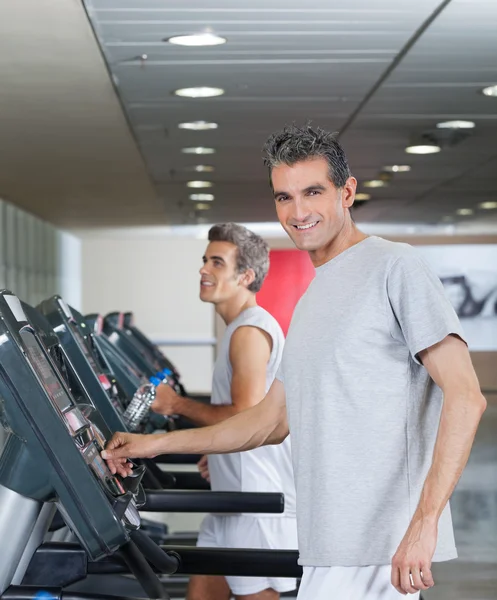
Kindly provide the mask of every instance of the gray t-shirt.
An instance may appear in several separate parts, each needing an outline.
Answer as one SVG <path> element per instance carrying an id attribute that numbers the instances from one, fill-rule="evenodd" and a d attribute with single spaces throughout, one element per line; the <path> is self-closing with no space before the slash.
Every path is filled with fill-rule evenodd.
<path id="1" fill-rule="evenodd" d="M 290 430 L 296 488 L 300 564 L 307 566 L 354 566 L 388 564 L 405 533 L 418 503 L 423 484 L 430 466 L 442 408 L 442 393 L 417 358 L 418 353 L 453 334 L 463 337 L 460 324 L 439 280 L 410 245 L 389 242 L 377 237 L 369 237 L 318 268 L 315 278 L 295 309 L 277 378 L 284 382 Z M 457 557 L 448 505 L 440 518 L 438 544 L 434 560 L 447 560 Z"/>

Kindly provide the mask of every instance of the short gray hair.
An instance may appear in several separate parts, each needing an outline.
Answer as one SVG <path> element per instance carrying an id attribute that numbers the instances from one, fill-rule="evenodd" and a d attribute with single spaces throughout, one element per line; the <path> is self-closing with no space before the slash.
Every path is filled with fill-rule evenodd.
<path id="1" fill-rule="evenodd" d="M 298 162 L 320 157 L 325 158 L 329 167 L 329 176 L 336 188 L 343 188 L 351 173 L 344 149 L 336 138 L 336 134 L 328 132 L 318 127 L 314 129 L 308 124 L 300 128 L 294 125 L 287 125 L 280 131 L 273 133 L 268 139 L 263 147 L 264 163 L 269 169 L 270 184 L 272 169 L 281 164 L 292 165 Z"/>
<path id="2" fill-rule="evenodd" d="M 267 243 L 259 236 L 241 225 L 234 223 L 224 223 L 215 225 L 209 230 L 208 239 L 210 242 L 221 241 L 232 243 L 237 247 L 237 272 L 242 273 L 249 269 L 253 270 L 255 274 L 255 279 L 248 287 L 249 291 L 256 293 L 260 290 L 269 269 L 269 248 Z"/>

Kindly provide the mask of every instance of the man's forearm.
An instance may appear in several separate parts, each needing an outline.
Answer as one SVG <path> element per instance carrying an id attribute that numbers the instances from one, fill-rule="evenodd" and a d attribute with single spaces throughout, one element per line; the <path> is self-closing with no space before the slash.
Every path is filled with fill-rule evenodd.
<path id="1" fill-rule="evenodd" d="M 431 467 L 426 478 L 414 519 L 420 518 L 437 521 L 446 505 L 463 471 L 469 456 L 479 422 L 486 405 L 485 399 L 480 394 L 476 394 L 472 397 L 465 396 L 445 398 Z"/>
<path id="2" fill-rule="evenodd" d="M 201 426 L 207 426 L 216 424 L 233 416 L 239 412 L 232 404 L 226 405 L 218 405 L 208 404 L 191 399 L 181 397 L 178 401 L 177 413 L 187 418 L 195 424 Z"/>
<path id="3" fill-rule="evenodd" d="M 268 413 L 264 414 L 264 401 L 254 407 L 241 412 L 230 418 L 211 426 L 173 432 L 161 435 L 160 452 L 166 454 L 171 453 L 212 454 L 236 452 L 248 450 L 267 444 L 279 443 L 287 436 L 286 424 L 280 421 L 277 414 L 273 419 L 268 418 Z"/>

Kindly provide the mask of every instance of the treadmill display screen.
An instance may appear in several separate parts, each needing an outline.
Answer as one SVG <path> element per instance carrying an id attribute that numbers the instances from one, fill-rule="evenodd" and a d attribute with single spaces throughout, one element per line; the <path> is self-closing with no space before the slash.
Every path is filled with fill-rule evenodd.
<path id="1" fill-rule="evenodd" d="M 31 331 L 23 330 L 19 332 L 25 346 L 25 350 L 36 373 L 41 381 L 45 390 L 54 404 L 58 407 L 61 412 L 72 406 L 72 402 L 62 387 L 52 367 L 46 357 L 39 343 Z"/>

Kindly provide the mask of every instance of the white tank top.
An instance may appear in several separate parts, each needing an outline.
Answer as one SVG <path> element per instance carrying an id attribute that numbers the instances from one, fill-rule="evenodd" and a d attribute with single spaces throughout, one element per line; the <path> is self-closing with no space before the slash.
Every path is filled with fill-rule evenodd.
<path id="1" fill-rule="evenodd" d="M 285 512 L 281 515 L 257 515 L 261 516 L 294 516 L 296 512 L 295 503 L 295 489 L 292 469 L 290 440 L 289 435 L 282 444 L 265 446 L 244 452 L 208 456 L 208 462 L 212 490 L 219 491 L 254 492 L 274 492 L 283 493 L 285 497 Z M 266 372 L 266 394 L 272 384 L 281 361 L 284 343 L 284 335 L 277 321 L 263 308 L 257 306 L 245 310 L 228 326 L 222 340 L 213 375 L 211 404 L 232 404 L 231 395 L 232 368 L 229 357 L 231 336 L 238 327 L 245 326 L 256 327 L 268 333 L 272 339 L 272 350 Z"/>

